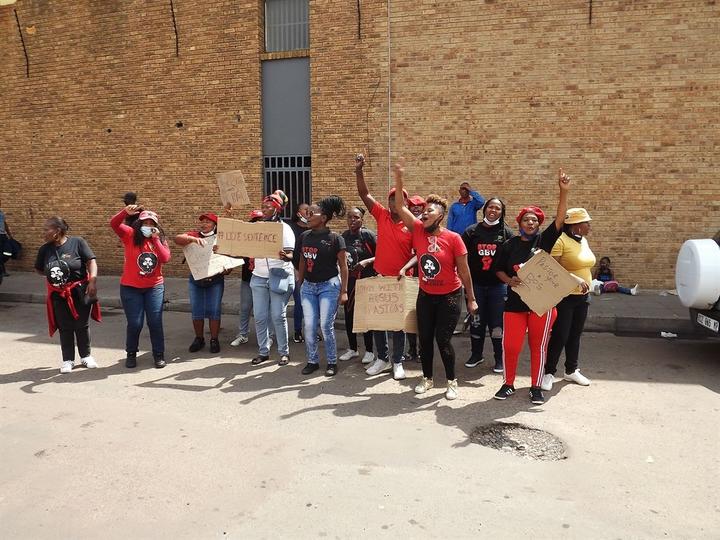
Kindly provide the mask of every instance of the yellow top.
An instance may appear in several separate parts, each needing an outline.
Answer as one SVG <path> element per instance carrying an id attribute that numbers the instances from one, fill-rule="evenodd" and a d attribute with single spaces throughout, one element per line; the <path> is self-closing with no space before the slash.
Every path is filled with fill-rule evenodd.
<path id="1" fill-rule="evenodd" d="M 579 243 L 565 233 L 562 233 L 552 248 L 551 255 L 558 258 L 559 262 L 566 270 L 583 279 L 590 285 L 592 280 L 592 275 L 591 270 L 596 262 L 596 258 L 584 236 Z M 583 294 L 579 288 L 571 294 Z"/>

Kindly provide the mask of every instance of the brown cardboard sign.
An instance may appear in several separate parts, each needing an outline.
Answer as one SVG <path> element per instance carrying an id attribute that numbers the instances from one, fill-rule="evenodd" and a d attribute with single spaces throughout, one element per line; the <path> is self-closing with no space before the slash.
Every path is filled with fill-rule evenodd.
<path id="1" fill-rule="evenodd" d="M 226 218 L 219 218 L 217 237 L 218 252 L 225 255 L 277 259 L 282 248 L 283 230 L 282 224 L 278 222 L 260 222 L 252 223 Z"/>
<path id="2" fill-rule="evenodd" d="M 220 192 L 220 196 L 223 207 L 228 207 L 228 205 L 235 207 L 250 204 L 250 200 L 247 192 L 245 180 L 241 170 L 216 173 L 216 178 Z"/>
<path id="3" fill-rule="evenodd" d="M 566 296 L 578 288 L 578 281 L 550 255 L 546 251 L 539 250 L 517 272 L 518 276 L 522 281 L 521 285 L 513 288 L 532 311 L 541 316 L 557 304 Z"/>
<path id="4" fill-rule="evenodd" d="M 184 255 L 188 266 L 194 279 L 199 280 L 219 274 L 225 271 L 242 265 L 244 262 L 242 258 L 234 258 L 213 253 L 214 242 L 210 241 L 203 246 L 193 243 L 186 245 L 183 249 Z"/>
<path id="5" fill-rule="evenodd" d="M 357 280 L 355 291 L 354 320 L 353 333 L 361 333 L 371 330 L 389 330 L 394 331 L 403 330 L 408 333 L 417 333 L 416 302 L 418 291 L 418 279 L 404 276 L 399 280 L 395 277 L 376 276 Z"/>

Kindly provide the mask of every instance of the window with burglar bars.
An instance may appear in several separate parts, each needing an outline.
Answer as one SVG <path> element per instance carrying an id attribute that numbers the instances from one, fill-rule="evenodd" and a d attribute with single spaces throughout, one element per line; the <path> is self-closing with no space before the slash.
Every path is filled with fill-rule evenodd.
<path id="1" fill-rule="evenodd" d="M 309 0 L 265 0 L 265 48 L 266 52 L 288 51 L 309 48 Z"/>
<path id="2" fill-rule="evenodd" d="M 264 186 L 266 194 L 270 194 L 279 189 L 285 192 L 289 200 L 289 204 L 284 211 L 283 218 L 290 218 L 295 214 L 297 207 L 300 203 L 310 203 L 311 197 L 311 155 L 286 155 L 284 156 L 264 156 Z"/>

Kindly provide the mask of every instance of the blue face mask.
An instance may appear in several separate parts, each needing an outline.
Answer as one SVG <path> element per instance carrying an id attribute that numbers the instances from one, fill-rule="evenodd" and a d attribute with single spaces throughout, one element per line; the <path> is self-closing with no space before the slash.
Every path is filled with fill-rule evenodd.
<path id="1" fill-rule="evenodd" d="M 141 226 L 140 230 L 143 235 L 148 238 L 152 236 L 154 228 L 150 226 Z"/>

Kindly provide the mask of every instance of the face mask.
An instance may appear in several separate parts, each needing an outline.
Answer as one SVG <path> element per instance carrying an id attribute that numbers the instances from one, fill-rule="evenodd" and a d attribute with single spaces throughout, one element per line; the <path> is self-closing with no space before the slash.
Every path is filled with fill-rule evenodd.
<path id="1" fill-rule="evenodd" d="M 442 217 L 440 217 L 437 221 L 430 226 L 426 228 L 426 231 L 431 234 L 435 232 L 439 229 L 441 221 L 442 221 Z"/>
<path id="2" fill-rule="evenodd" d="M 484 223 L 485 223 L 490 226 L 494 226 L 500 223 L 500 219 L 498 219 L 494 221 L 489 221 L 486 216 L 483 219 Z"/>
<path id="3" fill-rule="evenodd" d="M 208 233 L 205 233 L 201 231 L 200 230 L 200 235 L 203 237 L 207 237 L 211 236 L 215 234 L 215 230 L 212 231 Z"/>
<path id="4" fill-rule="evenodd" d="M 141 226 L 140 230 L 143 235 L 148 238 L 152 236 L 153 230 L 154 228 L 150 226 Z"/>
<path id="5" fill-rule="evenodd" d="M 300 216 L 299 219 L 300 222 L 304 224 L 306 224 L 308 223 L 308 219 L 306 217 L 302 216 Z"/>

